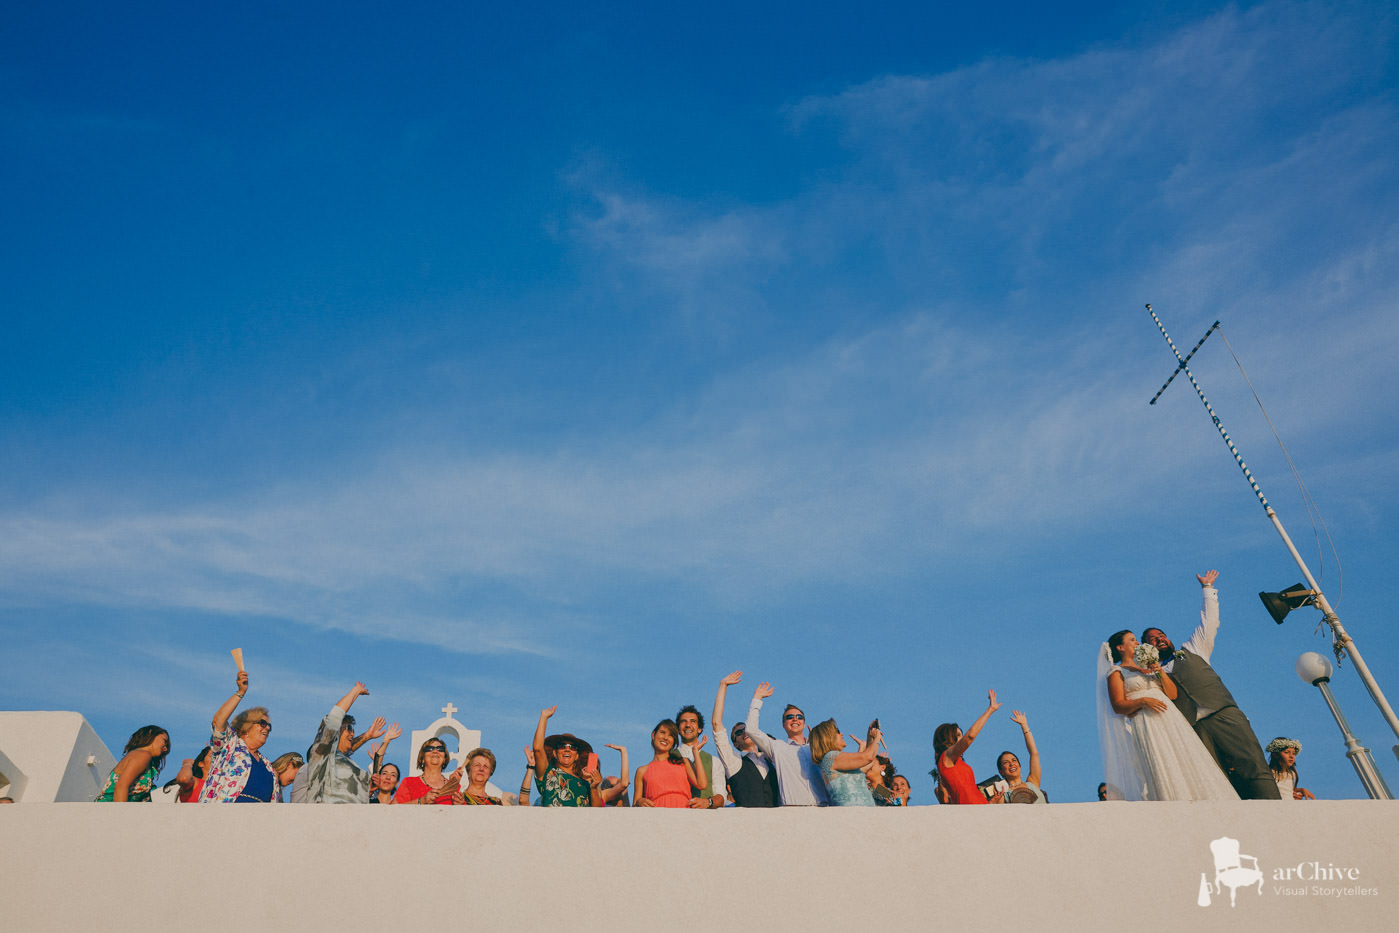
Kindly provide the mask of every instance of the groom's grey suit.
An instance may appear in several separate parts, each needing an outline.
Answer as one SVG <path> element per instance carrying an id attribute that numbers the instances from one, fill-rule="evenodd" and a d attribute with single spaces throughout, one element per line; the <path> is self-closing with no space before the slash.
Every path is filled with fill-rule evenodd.
<path id="1" fill-rule="evenodd" d="M 1204 586 L 1201 624 L 1186 643 L 1171 657 L 1161 659 L 1163 669 L 1170 673 L 1178 688 L 1175 704 L 1191 725 L 1242 799 L 1280 799 L 1279 791 L 1251 725 L 1209 662 L 1219 626 L 1218 592 L 1213 586 Z"/>

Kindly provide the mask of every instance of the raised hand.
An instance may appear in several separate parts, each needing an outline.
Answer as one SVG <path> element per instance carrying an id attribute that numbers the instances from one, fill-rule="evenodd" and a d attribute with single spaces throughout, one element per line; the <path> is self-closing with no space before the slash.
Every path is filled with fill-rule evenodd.
<path id="1" fill-rule="evenodd" d="M 248 675 L 246 671 L 238 671 L 236 678 L 236 692 L 242 694 L 247 692 L 249 681 Z"/>
<path id="2" fill-rule="evenodd" d="M 734 671 L 721 679 L 721 683 L 725 686 L 733 686 L 739 684 L 741 680 L 742 671 Z"/>
<path id="3" fill-rule="evenodd" d="M 374 719 L 370 729 L 366 731 L 365 738 L 371 740 L 379 738 L 384 734 L 386 722 L 386 717 L 380 716 Z"/>
<path id="4" fill-rule="evenodd" d="M 1023 712 L 1019 710 L 1013 710 L 1013 711 L 1010 717 L 1012 721 L 1018 724 L 1024 729 L 1028 728 L 1027 718 Z"/>
<path id="5" fill-rule="evenodd" d="M 528 767 L 534 768 L 535 764 L 535 756 L 533 748 L 529 746 L 525 746 L 524 752 Z"/>
<path id="6" fill-rule="evenodd" d="M 997 711 L 1001 705 L 997 700 L 996 692 L 993 690 L 988 690 L 988 706 L 990 711 L 993 712 Z"/>
<path id="7" fill-rule="evenodd" d="M 546 720 L 552 717 L 557 711 L 558 707 L 555 705 L 541 711 L 541 718 Z"/>
<path id="8" fill-rule="evenodd" d="M 1197 574 L 1197 579 L 1202 587 L 1207 586 L 1212 586 L 1218 578 L 1219 573 L 1216 569 L 1212 569 L 1203 574 Z"/>
<path id="9" fill-rule="evenodd" d="M 774 692 L 773 688 L 769 682 L 761 682 L 754 692 L 754 696 L 763 699 L 771 697 Z"/>
<path id="10" fill-rule="evenodd" d="M 401 736 L 400 724 L 396 722 L 388 726 L 384 734 L 385 740 L 384 745 L 385 747 L 393 740 Z"/>
<path id="11" fill-rule="evenodd" d="M 702 735 L 694 746 L 694 750 L 697 751 L 701 750 L 707 742 L 709 737 L 708 735 Z"/>

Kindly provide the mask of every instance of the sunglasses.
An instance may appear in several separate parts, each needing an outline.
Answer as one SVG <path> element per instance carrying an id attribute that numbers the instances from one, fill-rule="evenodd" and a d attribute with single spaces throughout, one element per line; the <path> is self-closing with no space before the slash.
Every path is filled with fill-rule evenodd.
<path id="1" fill-rule="evenodd" d="M 783 721 L 794 720 L 800 720 L 804 721 L 804 714 L 787 714 L 783 716 Z"/>
<path id="2" fill-rule="evenodd" d="M 262 727 L 270 732 L 272 725 L 267 719 L 259 719 L 251 723 L 250 725 Z"/>
<path id="3" fill-rule="evenodd" d="M 560 744 L 555 747 L 556 752 L 567 750 L 577 752 L 578 750 L 577 746 L 567 743 Z"/>
<path id="4" fill-rule="evenodd" d="M 446 753 L 447 751 L 445 745 L 427 745 L 423 747 L 423 752 L 437 752 Z"/>

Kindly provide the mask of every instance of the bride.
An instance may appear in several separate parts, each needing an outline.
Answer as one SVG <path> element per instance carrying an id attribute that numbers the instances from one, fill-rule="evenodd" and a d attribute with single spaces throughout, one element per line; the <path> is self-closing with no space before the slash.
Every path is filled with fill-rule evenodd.
<path id="1" fill-rule="evenodd" d="M 1185 718 L 1170 701 L 1178 694 L 1175 684 L 1156 662 L 1143 669 L 1134 660 L 1138 640 L 1129 629 L 1114 634 L 1100 648 L 1098 662 L 1099 727 L 1109 799 L 1142 800 L 1237 800 L 1237 793 Z"/>

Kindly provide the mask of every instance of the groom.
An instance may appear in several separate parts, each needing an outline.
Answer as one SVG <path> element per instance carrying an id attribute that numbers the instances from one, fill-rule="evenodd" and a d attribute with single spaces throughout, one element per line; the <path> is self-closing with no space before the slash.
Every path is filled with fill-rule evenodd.
<path id="1" fill-rule="evenodd" d="M 1203 602 L 1200 625 L 1179 651 L 1161 629 L 1149 628 L 1142 632 L 1141 641 L 1157 648 L 1162 668 L 1171 675 L 1179 689 L 1175 703 L 1243 799 L 1280 799 L 1279 791 L 1250 724 L 1209 662 L 1220 623 L 1217 591 L 1213 585 L 1218 576 L 1217 569 L 1196 577 L 1202 586 Z"/>

